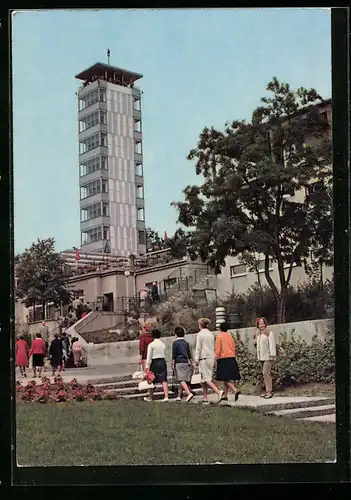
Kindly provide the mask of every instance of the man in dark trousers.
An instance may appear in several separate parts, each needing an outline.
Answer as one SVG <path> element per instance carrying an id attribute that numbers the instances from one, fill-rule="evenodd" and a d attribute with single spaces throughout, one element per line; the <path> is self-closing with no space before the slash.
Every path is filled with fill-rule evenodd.
<path id="1" fill-rule="evenodd" d="M 156 281 L 155 283 L 154 281 L 151 287 L 151 298 L 153 303 L 159 303 L 160 300 L 158 288 Z"/>

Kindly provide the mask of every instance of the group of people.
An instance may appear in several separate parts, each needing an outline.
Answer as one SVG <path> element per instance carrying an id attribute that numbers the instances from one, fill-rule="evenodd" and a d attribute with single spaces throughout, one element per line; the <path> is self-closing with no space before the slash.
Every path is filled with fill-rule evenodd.
<path id="1" fill-rule="evenodd" d="M 152 304 L 159 303 L 160 301 L 159 291 L 158 287 L 157 282 L 153 282 L 150 288 L 149 288 L 146 283 L 140 292 L 139 297 L 140 295 L 140 307 L 142 308 L 146 306 L 149 300 Z"/>
<path id="2" fill-rule="evenodd" d="M 192 355 L 189 343 L 185 339 L 185 329 L 179 325 L 174 331 L 176 338 L 172 346 L 172 358 L 171 365 L 174 377 L 178 387 L 177 401 L 181 401 L 185 392 L 187 403 L 193 398 L 194 394 L 191 388 L 191 382 L 193 374 L 199 373 L 203 391 L 202 396 L 202 404 L 208 405 L 208 389 L 212 390 L 217 396 L 218 403 L 227 400 L 229 391 L 233 392 L 235 401 L 239 399 L 240 391 L 235 385 L 241 378 L 236 356 L 236 349 L 235 342 L 229 331 L 229 325 L 224 321 L 220 326 L 220 331 L 216 336 L 209 330 L 210 320 L 202 317 L 199 321 L 199 331 L 197 335 L 194 358 Z M 160 340 L 161 332 L 150 325 L 145 325 L 142 329 L 140 336 L 139 349 L 139 360 L 146 379 L 162 385 L 164 396 L 162 401 L 167 402 L 169 394 L 167 364 L 165 355 L 166 345 Z M 265 390 L 260 396 L 266 399 L 272 398 L 273 394 L 271 369 L 276 356 L 276 347 L 274 333 L 269 331 L 267 322 L 263 317 L 256 320 L 257 332 L 254 339 L 258 361 L 261 363 Z M 148 402 L 153 401 L 154 388 L 150 388 L 148 396 L 143 399 Z M 214 380 L 223 383 L 223 389 L 219 389 Z"/>
<path id="3" fill-rule="evenodd" d="M 55 333 L 52 341 L 49 346 L 48 341 L 43 340 L 42 333 L 37 333 L 35 338 L 32 342 L 30 349 L 23 335 L 19 336 L 15 346 L 16 362 L 16 366 L 18 367 L 23 378 L 27 377 L 26 370 L 29 366 L 29 361 L 32 357 L 33 378 L 37 376 L 41 377 L 43 370 L 45 371 L 45 359 L 49 359 L 52 370 L 52 376 L 55 376 L 56 372 L 60 375 L 61 370 L 65 370 L 69 360 L 72 356 L 74 365 L 77 368 L 82 357 L 82 346 L 77 337 L 72 338 L 71 344 L 66 332 L 62 332 L 61 334 Z"/>

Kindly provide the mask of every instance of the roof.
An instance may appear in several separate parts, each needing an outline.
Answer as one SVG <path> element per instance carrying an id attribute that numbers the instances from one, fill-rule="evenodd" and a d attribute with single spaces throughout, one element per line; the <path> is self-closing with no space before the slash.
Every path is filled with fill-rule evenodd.
<path id="1" fill-rule="evenodd" d="M 144 76 L 141 74 L 124 69 L 99 62 L 97 62 L 92 66 L 78 74 L 74 77 L 82 81 L 90 80 L 92 76 L 102 75 L 106 72 L 108 78 L 112 78 L 114 75 L 120 78 L 123 76 L 129 78 L 133 83 Z"/>

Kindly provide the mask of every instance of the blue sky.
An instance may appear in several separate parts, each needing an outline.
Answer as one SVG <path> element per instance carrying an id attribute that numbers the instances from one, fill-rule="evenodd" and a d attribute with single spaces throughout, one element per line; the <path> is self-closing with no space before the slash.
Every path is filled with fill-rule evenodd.
<path id="1" fill-rule="evenodd" d="M 177 214 L 170 201 L 183 199 L 182 190 L 187 184 L 196 182 L 193 162 L 186 160 L 187 153 L 196 146 L 199 135 L 205 126 L 222 127 L 227 120 L 248 119 L 264 94 L 266 85 L 273 76 L 290 83 L 292 87 L 314 87 L 325 99 L 331 96 L 331 64 L 330 11 L 326 9 L 239 9 L 182 10 L 25 11 L 19 12 L 13 18 L 14 183 L 15 195 L 15 251 L 20 252 L 38 238 L 54 236 L 58 251 L 80 245 L 79 218 L 77 108 L 76 92 L 80 83 L 73 76 L 98 61 L 107 62 L 106 49 L 111 49 L 111 64 L 142 73 L 144 77 L 138 82 L 143 91 L 143 135 L 146 217 L 147 226 L 172 235 L 176 227 Z"/>

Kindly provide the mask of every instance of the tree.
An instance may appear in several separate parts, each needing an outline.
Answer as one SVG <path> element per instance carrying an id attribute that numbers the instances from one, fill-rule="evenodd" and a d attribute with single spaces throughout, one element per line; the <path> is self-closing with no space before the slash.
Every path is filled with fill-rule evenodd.
<path id="1" fill-rule="evenodd" d="M 15 270 L 17 281 L 16 296 L 22 299 L 26 307 L 33 306 L 37 304 L 41 304 L 44 312 L 45 305 L 49 302 L 53 302 L 56 306 L 67 305 L 71 300 L 71 296 L 68 281 L 68 279 L 72 274 L 71 270 L 60 254 L 56 253 L 54 248 L 55 242 L 53 238 L 49 238 L 42 240 L 39 239 L 21 254 L 15 257 Z"/>
<path id="2" fill-rule="evenodd" d="M 205 128 L 200 136 L 197 148 L 190 151 L 187 159 L 196 161 L 196 174 L 202 178 L 202 184 L 184 188 L 185 202 L 172 202 L 178 211 L 178 222 L 186 226 L 188 252 L 192 257 L 197 256 L 214 267 L 216 272 L 220 273 L 227 257 L 259 253 L 264 256 L 264 274 L 276 300 L 278 322 L 284 322 L 286 298 L 294 264 L 299 266 L 307 264 L 311 247 L 321 249 L 321 259 L 327 260 L 328 249 L 332 248 L 331 198 L 325 195 L 332 173 L 331 144 L 327 120 L 318 110 L 317 103 L 323 100 L 314 89 L 299 88 L 294 92 L 287 83 L 281 83 L 275 76 L 266 89 L 272 95 L 261 99 L 262 105 L 255 110 L 249 123 L 237 120 L 226 126 L 224 132 L 212 128 Z M 279 282 L 274 282 L 270 274 L 271 261 L 277 263 Z M 311 196 L 309 186 L 312 181 L 320 183 L 322 191 Z"/>
<path id="3" fill-rule="evenodd" d="M 147 251 L 153 251 L 160 250 L 165 248 L 165 243 L 164 239 L 160 237 L 157 231 L 150 229 L 152 228 L 147 228 L 146 231 L 146 243 Z"/>
<path id="4" fill-rule="evenodd" d="M 175 233 L 173 237 L 169 238 L 165 241 L 165 247 L 170 249 L 170 255 L 176 259 L 180 259 L 184 258 L 187 254 L 188 250 L 187 240 L 187 236 L 183 229 L 179 228 Z"/>

